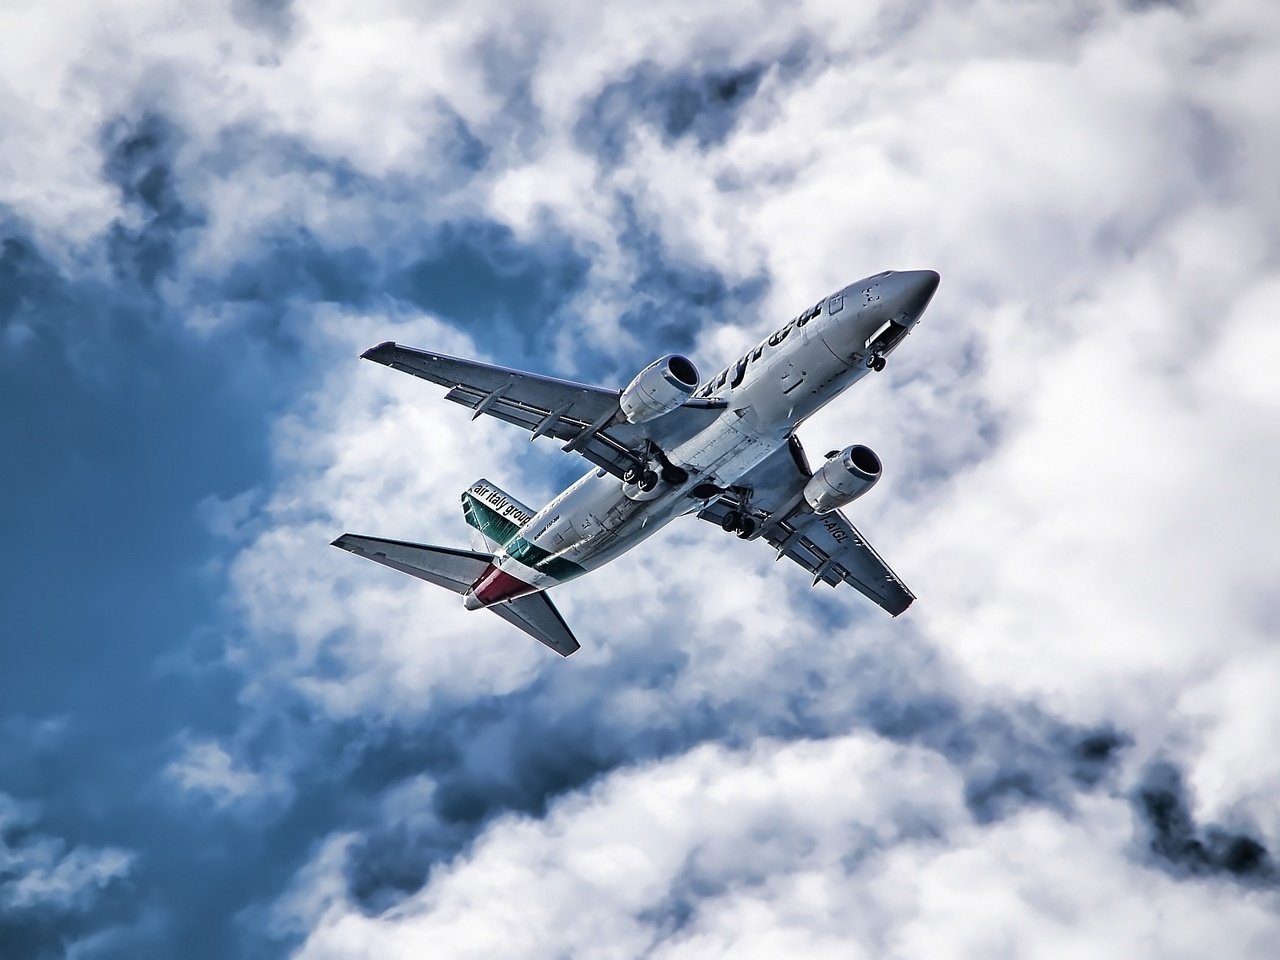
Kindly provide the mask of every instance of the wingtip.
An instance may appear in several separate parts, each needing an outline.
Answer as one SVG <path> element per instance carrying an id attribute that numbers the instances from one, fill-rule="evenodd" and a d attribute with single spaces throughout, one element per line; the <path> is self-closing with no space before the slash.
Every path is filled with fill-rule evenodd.
<path id="1" fill-rule="evenodd" d="M 370 360 L 377 362 L 384 362 L 383 355 L 395 349 L 396 345 L 394 341 L 388 340 L 367 349 L 360 354 L 360 358 Z"/>

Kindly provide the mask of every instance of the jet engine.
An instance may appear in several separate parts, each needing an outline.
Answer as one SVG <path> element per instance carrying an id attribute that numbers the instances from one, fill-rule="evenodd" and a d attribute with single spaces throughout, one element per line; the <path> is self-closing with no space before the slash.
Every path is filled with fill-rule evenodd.
<path id="1" fill-rule="evenodd" d="M 831 458 L 811 477 L 803 491 L 804 499 L 817 515 L 825 514 L 844 506 L 866 493 L 880 478 L 882 466 L 879 457 L 867 446 L 856 444 L 848 447 Z"/>
<path id="2" fill-rule="evenodd" d="M 678 407 L 691 397 L 700 382 L 698 371 L 690 360 L 680 355 L 673 354 L 662 357 L 645 367 L 622 392 L 619 403 L 623 414 L 628 422 L 635 424 L 646 422 L 661 416 Z"/>

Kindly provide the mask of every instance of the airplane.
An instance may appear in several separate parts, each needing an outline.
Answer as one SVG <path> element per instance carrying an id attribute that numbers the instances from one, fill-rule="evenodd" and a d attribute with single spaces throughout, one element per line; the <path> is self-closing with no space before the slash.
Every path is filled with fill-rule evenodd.
<path id="1" fill-rule="evenodd" d="M 467 610 L 488 609 L 565 657 L 581 647 L 545 591 L 598 568 L 640 544 L 679 516 L 693 514 L 744 540 L 762 540 L 812 574 L 812 584 L 848 584 L 896 617 L 916 598 L 841 511 L 881 479 L 882 461 L 869 447 L 858 443 L 830 453 L 814 471 L 794 431 L 803 421 L 870 372 L 884 370 L 886 360 L 917 324 L 940 283 L 933 270 L 885 271 L 852 284 L 818 301 L 704 383 L 690 359 L 674 353 L 651 362 L 622 390 L 593 386 L 443 355 L 386 341 L 360 356 L 449 388 L 444 398 L 472 409 L 472 420 L 487 414 L 530 431 L 530 439 L 553 438 L 595 466 L 537 512 L 483 478 L 460 495 L 465 519 L 472 528 L 472 551 L 343 533 L 333 545 L 459 594 Z"/>

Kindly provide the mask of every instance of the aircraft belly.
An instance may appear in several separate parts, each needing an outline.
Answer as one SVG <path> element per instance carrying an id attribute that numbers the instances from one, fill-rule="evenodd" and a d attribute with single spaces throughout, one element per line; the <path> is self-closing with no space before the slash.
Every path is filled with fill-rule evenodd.
<path id="1" fill-rule="evenodd" d="M 592 471 L 554 500 L 527 524 L 521 536 L 509 546 L 499 566 L 514 575 L 543 588 L 572 579 L 600 566 L 647 538 L 680 512 L 676 507 L 685 497 L 677 495 L 641 502 L 627 499 L 617 478 Z"/>

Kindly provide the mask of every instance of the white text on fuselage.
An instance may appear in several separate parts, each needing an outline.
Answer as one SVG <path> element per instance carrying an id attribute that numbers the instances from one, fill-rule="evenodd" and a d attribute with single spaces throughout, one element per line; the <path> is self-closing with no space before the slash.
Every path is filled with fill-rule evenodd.
<path id="1" fill-rule="evenodd" d="M 522 527 L 532 519 L 533 515 L 524 510 L 521 506 L 512 502 L 498 490 L 483 484 L 476 484 L 471 489 L 472 494 L 486 503 L 491 507 L 501 516 L 511 520 Z"/>
<path id="2" fill-rule="evenodd" d="M 736 388 L 742 382 L 749 364 L 759 359 L 766 347 L 775 347 L 781 344 L 794 328 L 805 326 L 809 321 L 820 314 L 826 301 L 825 297 L 815 305 L 794 318 L 750 352 L 712 378 L 694 394 L 695 397 L 704 398 L 710 397 L 719 391 L 728 381 L 730 387 Z"/>

